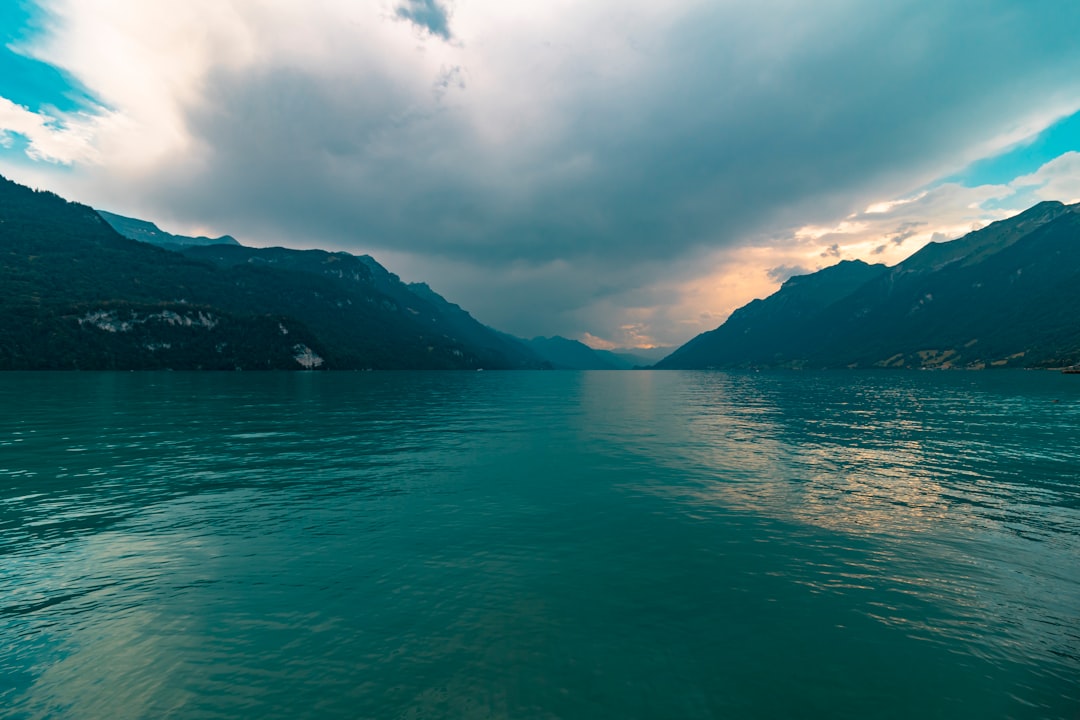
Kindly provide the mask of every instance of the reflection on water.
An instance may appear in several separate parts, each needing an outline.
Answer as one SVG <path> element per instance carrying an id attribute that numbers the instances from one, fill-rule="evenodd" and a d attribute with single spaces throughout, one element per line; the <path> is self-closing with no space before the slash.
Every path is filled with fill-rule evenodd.
<path id="1" fill-rule="evenodd" d="M 871 600 L 872 616 L 930 639 L 983 645 L 978 652 L 1044 652 L 1052 663 L 1066 657 L 1060 676 L 1067 679 L 1080 655 L 1080 582 L 1079 441 L 1080 406 L 1078 390 L 1050 375 L 957 376 L 894 374 L 810 375 L 795 373 L 759 376 L 708 373 L 682 377 L 670 410 L 680 421 L 662 425 L 680 429 L 665 460 L 695 480 L 677 485 L 659 484 L 656 492 L 685 501 L 691 513 L 706 507 L 736 509 L 878 541 L 879 547 L 864 557 L 815 565 L 799 582 L 822 592 L 880 591 L 880 578 L 887 578 L 897 601 Z M 947 619 L 911 617 L 911 602 L 929 598 L 948 603 L 956 616 Z M 990 633 L 983 624 L 1002 607 L 1010 611 Z M 997 647 L 1009 635 L 1008 650 Z"/>
<path id="2" fill-rule="evenodd" d="M 0 374 L 0 703 L 14 717 L 859 717 L 1075 717 L 1080 715 L 1080 382 L 1048 373 L 601 373 L 143 374 Z"/>

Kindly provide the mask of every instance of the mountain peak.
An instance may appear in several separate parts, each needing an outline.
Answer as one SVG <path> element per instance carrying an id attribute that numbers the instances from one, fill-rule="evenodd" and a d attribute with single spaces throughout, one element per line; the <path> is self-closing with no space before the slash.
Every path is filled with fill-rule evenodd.
<path id="1" fill-rule="evenodd" d="M 832 282 L 839 278 L 846 277 L 864 277 L 867 269 L 879 268 L 883 270 L 886 266 L 879 264 L 871 265 L 861 260 L 842 260 L 835 264 L 811 273 L 792 276 L 780 286 L 788 289 L 805 285 L 809 283 L 819 284 L 823 281 Z"/>
<path id="2" fill-rule="evenodd" d="M 698 336 L 656 366 L 663 368 L 749 367 L 1029 367 L 1071 365 L 1080 361 L 1080 341 L 1073 311 L 1080 303 L 1080 208 L 1049 200 L 950 242 L 929 244 L 892 269 L 849 262 L 792 279 L 766 300 L 756 300 L 734 312 L 721 327 Z"/>
<path id="3" fill-rule="evenodd" d="M 153 222 L 128 217 L 102 210 L 96 210 L 97 214 L 118 233 L 127 238 L 163 247 L 174 247 L 216 245 L 241 245 L 236 239 L 229 235 L 213 238 L 203 236 L 193 237 L 173 234 L 162 230 Z"/>
<path id="4" fill-rule="evenodd" d="M 1058 201 L 1043 201 L 1014 216 L 991 223 L 958 239 L 942 243 L 931 242 L 894 268 L 894 274 L 935 272 L 952 263 L 958 263 L 963 266 L 972 265 L 1011 246 L 1034 230 L 1064 215 L 1072 212 L 1069 207 Z"/>
<path id="5" fill-rule="evenodd" d="M 1018 214 L 1015 218 L 1022 218 L 1026 216 L 1038 214 L 1050 210 L 1066 207 L 1061 201 L 1053 200 L 1046 200 L 1038 203 Z"/>

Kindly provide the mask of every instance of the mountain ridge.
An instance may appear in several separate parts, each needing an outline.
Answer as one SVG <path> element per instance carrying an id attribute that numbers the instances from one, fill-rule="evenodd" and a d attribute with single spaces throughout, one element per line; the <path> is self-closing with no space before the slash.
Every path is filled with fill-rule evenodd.
<path id="1" fill-rule="evenodd" d="M 319 250 L 246 247 L 231 238 L 189 238 L 163 232 L 155 224 L 100 211 L 0 178 L 0 369 L 552 369 L 624 369 L 649 364 L 638 355 L 598 350 L 559 336 L 522 340 L 488 327 L 423 283 L 406 283 L 369 256 Z M 852 259 L 787 281 L 773 294 L 739 308 L 720 326 L 698 336 L 653 365 L 658 368 L 931 368 L 1050 367 L 1080 364 L 1080 326 L 1074 314 L 1080 303 L 1080 205 L 1047 201 L 949 242 L 928 244 L 892 268 Z"/>
<path id="2" fill-rule="evenodd" d="M 930 243 L 891 269 L 850 260 L 789 281 L 767 298 L 754 301 L 734 312 L 722 326 L 697 336 L 657 364 L 655 368 L 757 368 L 904 367 L 915 368 L 1052 367 L 1080 362 L 1080 329 L 1071 311 L 1080 306 L 1080 206 L 1048 201 L 947 243 Z M 816 304 L 799 295 L 805 287 L 818 288 Z"/>
<path id="3" fill-rule="evenodd" d="M 217 238 L 211 238 L 203 236 L 193 237 L 173 234 L 162 230 L 153 222 L 128 217 L 99 209 L 95 211 L 115 230 L 122 236 L 168 249 L 176 249 L 188 246 L 197 246 L 218 244 L 237 245 L 241 244 L 233 237 L 228 234 Z"/>
<path id="4" fill-rule="evenodd" d="M 500 369 L 541 367 L 544 362 L 525 347 L 505 344 L 498 334 L 462 312 L 450 319 L 438 304 L 418 296 L 372 259 L 322 251 L 250 248 L 237 244 L 189 245 L 176 251 L 122 236 L 94 209 L 0 178 L 0 369 Z M 459 332 L 468 325 L 469 338 Z"/>

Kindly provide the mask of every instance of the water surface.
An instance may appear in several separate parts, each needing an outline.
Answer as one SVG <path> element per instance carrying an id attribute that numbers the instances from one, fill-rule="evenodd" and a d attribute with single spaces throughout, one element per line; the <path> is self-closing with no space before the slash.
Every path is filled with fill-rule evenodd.
<path id="1" fill-rule="evenodd" d="M 1080 378 L 1044 372 L 868 373 L 479 373 L 136 373 L 0 374 L 0 716 L 15 718 L 369 718 L 1080 717 Z"/>

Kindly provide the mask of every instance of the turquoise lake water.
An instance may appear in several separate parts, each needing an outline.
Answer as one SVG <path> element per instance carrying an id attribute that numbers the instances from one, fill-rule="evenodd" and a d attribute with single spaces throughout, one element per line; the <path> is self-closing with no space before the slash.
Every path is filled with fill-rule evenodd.
<path id="1" fill-rule="evenodd" d="M 1080 718 L 1080 377 L 1047 372 L 831 373 L 726 374 L 647 372 L 186 374 L 182 373 L 0 374 L 0 718 Z"/>

